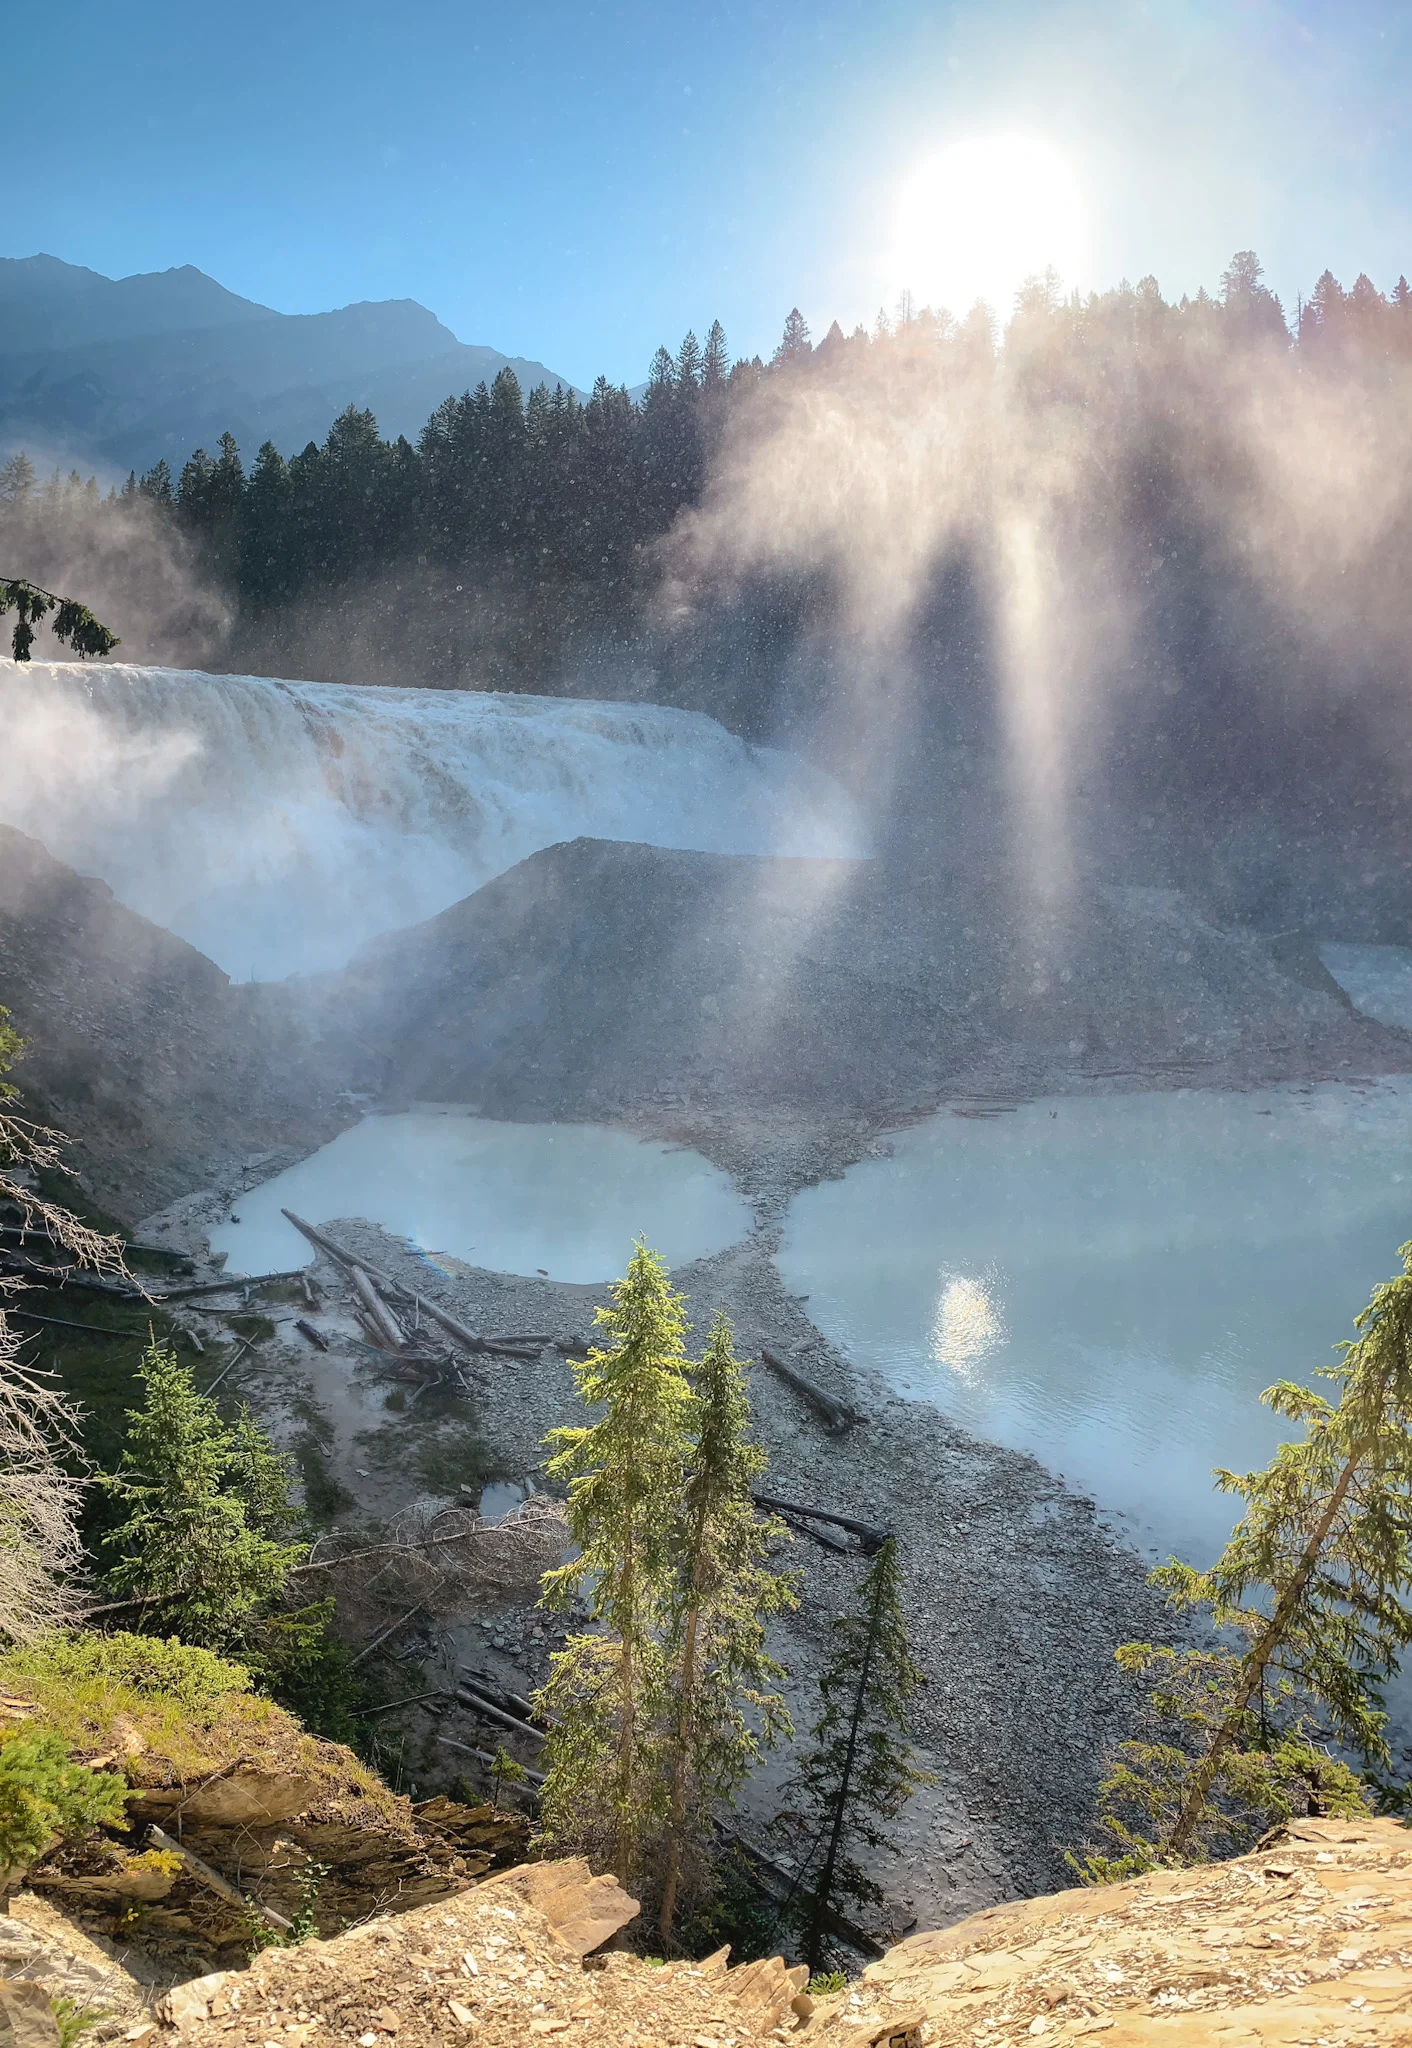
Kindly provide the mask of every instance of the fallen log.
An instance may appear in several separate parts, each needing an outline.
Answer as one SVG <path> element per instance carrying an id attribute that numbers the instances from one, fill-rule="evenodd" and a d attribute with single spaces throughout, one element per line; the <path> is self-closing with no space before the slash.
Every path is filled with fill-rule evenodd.
<path id="1" fill-rule="evenodd" d="M 303 1272 L 303 1268 L 248 1276 L 237 1275 L 184 1284 L 151 1296 L 158 1302 L 185 1299 L 197 1296 L 257 1287 L 300 1278 Z"/>
<path id="2" fill-rule="evenodd" d="M 766 1512 L 788 1515 L 844 1528 L 859 1538 L 859 1545 L 864 1555 L 873 1556 L 888 1539 L 889 1532 L 851 1517 L 787 1501 L 756 1492 L 752 1497 L 756 1505 Z"/>
<path id="3" fill-rule="evenodd" d="M 350 1718 L 364 1718 L 373 1717 L 412 1704 L 417 1704 L 448 1697 L 446 1689 L 436 1689 L 384 1702 L 377 1705 L 351 1711 Z"/>
<path id="4" fill-rule="evenodd" d="M 393 1313 L 374 1287 L 368 1274 L 361 1265 L 355 1264 L 348 1269 L 352 1286 L 375 1326 L 395 1349 L 404 1349 L 405 1339 L 401 1327 Z"/>
<path id="5" fill-rule="evenodd" d="M 350 1668 L 357 1665 L 398 1632 L 421 1611 L 424 1603 L 420 1601 L 373 1637 L 350 1661 Z"/>
<path id="6" fill-rule="evenodd" d="M 438 1735 L 436 1740 L 439 1745 L 454 1751 L 472 1756 L 488 1767 L 493 1767 L 496 1761 L 493 1754 L 443 1735 Z M 546 1783 L 545 1774 L 533 1770 L 525 1766 L 520 1766 L 524 1771 L 526 1780 L 533 1786 L 538 1787 Z"/>
<path id="7" fill-rule="evenodd" d="M 506 1712 L 492 1702 L 481 1697 L 474 1689 L 465 1687 L 464 1680 L 456 1695 L 459 1704 L 521 1736 L 542 1744 L 546 1738 L 544 1732 Z"/>
<path id="8" fill-rule="evenodd" d="M 82 1332 L 117 1339 L 130 1339 L 134 1333 L 40 1314 L 7 1306 L 4 1311 L 5 1316 L 10 1319 Z"/>
<path id="9" fill-rule="evenodd" d="M 244 1352 L 253 1348 L 253 1340 L 244 1337 L 239 1343 L 216 1377 L 204 1391 L 203 1398 L 210 1398 L 240 1358 Z"/>
<path id="10" fill-rule="evenodd" d="M 320 1351 L 327 1352 L 329 1348 L 329 1340 L 321 1331 L 306 1318 L 297 1318 L 294 1327 Z"/>
<path id="11" fill-rule="evenodd" d="M 420 1313 L 429 1316 L 467 1348 L 474 1351 L 484 1349 L 487 1341 L 428 1298 L 417 1293 L 366 1262 L 362 1262 L 362 1268 L 375 1285 L 386 1294 L 417 1309 Z M 317 1248 L 323 1250 L 348 1272 L 358 1262 L 323 1233 L 285 1208 L 281 1213 Z"/>
<path id="12" fill-rule="evenodd" d="M 158 1298 L 150 1295 L 135 1281 L 128 1285 L 108 1280 L 84 1271 L 75 1265 L 57 1267 L 18 1252 L 0 1255 L 0 1271 L 52 1283 L 60 1287 L 74 1287 L 117 1299 L 149 1302 Z"/>
<path id="13" fill-rule="evenodd" d="M 814 1407 L 831 1433 L 842 1433 L 863 1419 L 854 1409 L 839 1401 L 807 1378 L 776 1353 L 762 1346 L 760 1356 L 762 1361 Z"/>
<path id="14" fill-rule="evenodd" d="M 22 1245 L 29 1241 L 53 1246 L 57 1249 L 65 1249 L 63 1242 L 46 1229 L 33 1225 L 0 1224 L 0 1239 L 16 1241 Z M 189 1254 L 172 1248 L 148 1244 L 144 1242 L 118 1239 L 119 1248 L 124 1251 L 165 1258 L 183 1264 L 191 1271 L 192 1263 Z"/>
<path id="15" fill-rule="evenodd" d="M 532 1721 L 537 1711 L 529 1700 L 501 1685 L 488 1674 L 474 1667 L 461 1667 L 463 1682 L 468 1680 L 472 1689 L 505 1707 L 518 1713 L 527 1721 Z"/>
<path id="16" fill-rule="evenodd" d="M 151 1825 L 148 1838 L 157 1849 L 179 1857 L 192 1876 L 226 1902 L 245 1914 L 257 1914 L 280 1933 L 288 1933 L 292 1923 L 274 1909 L 248 1899 L 209 1865 L 158 1826 Z"/>

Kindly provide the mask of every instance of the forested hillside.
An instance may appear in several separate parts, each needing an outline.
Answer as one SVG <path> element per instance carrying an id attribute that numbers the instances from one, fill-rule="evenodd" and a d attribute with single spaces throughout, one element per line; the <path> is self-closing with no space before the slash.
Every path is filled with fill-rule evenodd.
<path id="1" fill-rule="evenodd" d="M 1098 765 L 1140 806 L 1189 788 L 1264 801 L 1350 772 L 1369 802 L 1406 745 L 1400 682 L 1406 611 L 1412 292 L 1403 278 L 1386 297 L 1362 276 L 1348 292 L 1326 271 L 1291 321 L 1245 251 L 1210 294 L 1168 302 L 1152 278 L 1080 300 L 1039 279 L 1022 292 L 1002 338 L 983 306 L 963 320 L 908 305 L 847 337 L 835 325 L 817 346 L 795 311 L 771 360 L 731 361 L 720 324 L 656 355 L 640 401 L 600 377 L 586 403 L 565 388 L 522 390 L 512 370 L 439 405 L 413 443 L 383 440 L 372 413 L 351 408 L 289 462 L 269 443 L 251 454 L 227 435 L 173 473 L 164 462 L 109 493 L 75 475 L 41 480 L 23 455 L 4 469 L 0 535 L 12 572 L 83 575 L 130 656 L 327 679 L 641 696 L 701 707 L 757 738 L 861 718 L 869 747 L 893 743 L 923 709 L 929 736 L 954 747 L 1036 746 Z"/>

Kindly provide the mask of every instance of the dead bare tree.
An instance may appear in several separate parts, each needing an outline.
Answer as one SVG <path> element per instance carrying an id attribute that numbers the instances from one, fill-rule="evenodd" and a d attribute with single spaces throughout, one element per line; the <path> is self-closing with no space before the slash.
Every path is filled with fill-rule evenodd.
<path id="1" fill-rule="evenodd" d="M 21 1362 L 21 1341 L 4 1312 L 6 1296 L 27 1284 L 14 1276 L 0 1278 L 0 1640 L 24 1641 L 72 1617 L 79 1609 L 78 1577 L 83 1555 L 75 1518 L 84 1481 L 73 1468 L 78 1461 L 77 1418 L 51 1377 Z M 39 1228 L 84 1266 L 104 1275 L 125 1276 L 122 1241 L 94 1231 L 37 1189 L 34 1172 L 60 1165 L 62 1141 L 57 1133 L 24 1120 L 10 1109 L 16 1091 L 0 1078 L 0 1198 L 18 1208 L 26 1228 Z M 7 1072 L 21 1045 L 0 1009 L 0 1076 Z"/>

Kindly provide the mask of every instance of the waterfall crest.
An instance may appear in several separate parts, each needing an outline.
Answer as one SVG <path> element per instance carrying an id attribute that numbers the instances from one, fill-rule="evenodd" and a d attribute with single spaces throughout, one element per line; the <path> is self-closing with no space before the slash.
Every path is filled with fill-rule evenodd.
<path id="1" fill-rule="evenodd" d="M 367 938 L 432 916 L 541 848 L 584 835 L 704 851 L 834 857 L 866 854 L 865 835 L 849 799 L 832 778 L 789 752 L 751 746 L 705 715 L 660 706 L 515 695 L 308 683 L 124 665 L 0 664 L 5 744 L 0 749 L 0 819 L 40 840 L 55 857 L 108 883 L 119 900 L 198 947 L 237 980 L 340 967 Z"/>

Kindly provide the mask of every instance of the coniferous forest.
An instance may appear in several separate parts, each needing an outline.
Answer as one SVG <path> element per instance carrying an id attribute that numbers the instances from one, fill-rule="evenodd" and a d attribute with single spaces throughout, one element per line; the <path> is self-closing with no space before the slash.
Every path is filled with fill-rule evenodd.
<path id="1" fill-rule="evenodd" d="M 1167 786 L 1193 774 L 1283 790 L 1330 755 L 1379 763 L 1404 742 L 1384 724 L 1409 623 L 1402 564 L 1412 539 L 1406 385 L 1412 378 L 1412 289 L 1402 277 L 1386 296 L 1364 276 L 1346 291 L 1328 270 L 1290 312 L 1265 285 L 1257 257 L 1238 253 L 1212 293 L 1167 301 L 1152 277 L 1086 297 L 1061 295 L 1052 276 L 1026 285 L 1002 326 L 983 305 L 961 319 L 909 303 L 846 336 L 835 323 L 817 344 L 793 310 L 771 359 L 731 360 L 721 324 L 656 353 L 640 398 L 600 377 L 586 401 L 563 387 L 522 392 L 511 370 L 438 406 L 414 444 L 383 440 L 373 415 L 350 408 L 293 458 L 221 442 L 107 489 L 74 473 L 44 480 L 22 453 L 0 473 L 0 546 L 29 576 L 59 589 L 76 571 L 129 658 L 318 679 L 647 697 L 707 710 L 756 739 L 816 718 L 864 673 L 925 700 L 948 740 L 987 745 L 1004 715 L 1004 672 L 1027 662 L 1023 619 L 1041 610 L 1052 697 L 1069 702 L 1068 744 L 1090 741 L 1101 708 L 1105 746 L 1131 782 Z"/>

